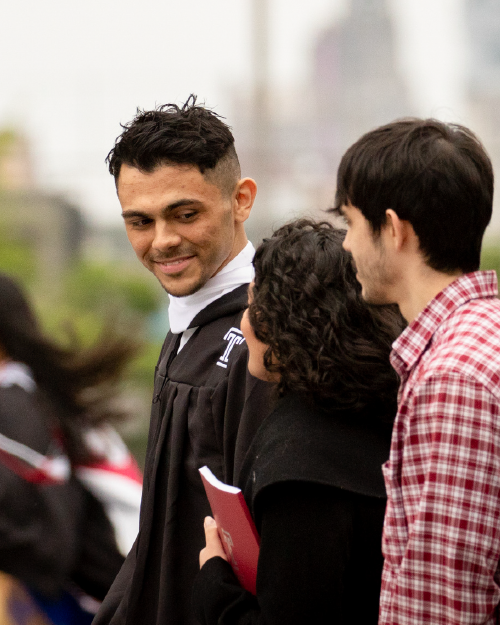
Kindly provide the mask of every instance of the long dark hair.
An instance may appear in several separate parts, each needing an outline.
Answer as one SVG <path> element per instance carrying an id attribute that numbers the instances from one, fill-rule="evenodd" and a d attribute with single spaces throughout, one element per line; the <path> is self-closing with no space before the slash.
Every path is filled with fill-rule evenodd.
<path id="1" fill-rule="evenodd" d="M 338 409 L 363 410 L 367 405 L 382 417 L 395 415 L 398 379 L 388 360 L 392 343 L 404 327 L 404 321 L 395 307 L 371 307 L 363 301 L 350 256 L 342 247 L 345 231 L 337 229 L 327 222 L 318 223 L 303 219 L 281 227 L 258 247 L 254 261 L 256 274 L 249 311 L 249 319 L 257 338 L 268 346 L 264 359 L 265 368 L 279 374 L 278 395 L 298 391 L 320 404 L 327 404 Z"/>
<path id="2" fill-rule="evenodd" d="M 45 396 L 63 434 L 67 453 L 73 462 L 80 462 L 89 459 L 91 455 L 83 440 L 83 433 L 86 427 L 117 419 L 124 415 L 112 404 L 116 393 L 116 385 L 127 364 L 138 349 L 138 344 L 108 333 L 91 348 L 65 347 L 59 345 L 44 334 L 23 292 L 14 280 L 0 273 L 0 347 L 11 360 L 26 364 L 30 368 L 39 389 Z"/>

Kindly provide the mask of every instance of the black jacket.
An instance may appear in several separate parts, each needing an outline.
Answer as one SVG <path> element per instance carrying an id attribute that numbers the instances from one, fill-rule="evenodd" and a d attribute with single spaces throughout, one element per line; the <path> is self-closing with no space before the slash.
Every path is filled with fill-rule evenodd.
<path id="1" fill-rule="evenodd" d="M 262 625 L 347 624 L 376 625 L 382 568 L 381 537 L 385 506 L 385 490 L 381 467 L 389 455 L 391 428 L 368 410 L 363 414 L 331 410 L 327 412 L 315 408 L 299 396 L 291 395 L 280 400 L 272 414 L 263 423 L 251 446 L 242 469 L 239 482 L 262 539 L 257 578 L 257 598 L 242 589 L 227 562 L 220 558 L 209 559 L 199 573 L 193 590 L 193 603 L 199 622 L 205 625 Z"/>
<path id="2" fill-rule="evenodd" d="M 268 412 L 268 386 L 248 374 L 246 345 L 239 329 L 240 321 L 247 304 L 247 285 L 243 285 L 212 303 L 197 315 L 190 326 L 199 328 L 178 354 L 179 335 L 168 334 L 156 369 L 154 393 L 145 471 L 139 536 L 94 622 L 98 625 L 109 623 L 113 625 L 190 625 L 196 623 L 190 604 L 192 584 L 197 572 L 199 552 L 204 546 L 203 518 L 211 512 L 197 469 L 207 464 L 219 479 L 231 484 L 261 420 Z"/>
<path id="3" fill-rule="evenodd" d="M 96 599 L 103 599 L 121 566 L 124 559 L 118 550 L 113 529 L 100 502 L 72 475 L 68 481 L 58 484 L 40 484 L 27 481 L 0 462 L 0 570 L 14 576 L 47 599 L 57 599 L 72 581 Z M 50 451 L 54 444 L 52 413 L 49 402 L 38 389 L 30 392 L 15 384 L 0 388 L 0 433 L 44 455 Z"/>

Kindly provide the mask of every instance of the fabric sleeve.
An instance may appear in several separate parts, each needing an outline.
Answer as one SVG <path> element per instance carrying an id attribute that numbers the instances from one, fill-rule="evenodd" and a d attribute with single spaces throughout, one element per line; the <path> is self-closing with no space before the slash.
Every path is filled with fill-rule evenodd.
<path id="1" fill-rule="evenodd" d="M 238 482 L 238 474 L 249 447 L 262 422 L 269 414 L 273 406 L 274 392 L 274 385 L 257 379 L 248 372 L 247 365 L 247 349 L 242 349 L 232 366 L 227 381 L 227 389 L 224 396 L 217 397 L 217 393 L 213 396 L 214 412 L 223 416 L 223 446 L 224 468 L 223 482 L 235 484 Z"/>
<path id="2" fill-rule="evenodd" d="M 78 530 L 84 502 L 80 486 L 73 477 L 63 484 L 35 484 L 26 481 L 0 463 L 0 569 L 20 579 L 46 596 L 53 596 L 58 593 L 64 580 L 68 578 L 78 552 Z M 51 440 L 47 425 L 47 416 L 34 395 L 25 391 L 18 386 L 1 390 L 0 413 L 0 433 L 43 454 L 47 453 Z"/>
<path id="3" fill-rule="evenodd" d="M 106 595 L 92 624 L 93 625 L 111 625 L 125 622 L 128 606 L 128 600 L 130 596 L 130 586 L 134 573 L 136 562 L 136 556 L 138 545 L 138 538 L 137 538 L 114 581 L 111 587 Z"/>
<path id="4" fill-rule="evenodd" d="M 95 496 L 83 487 L 85 504 L 84 521 L 80 524 L 77 538 L 79 547 L 77 557 L 71 572 L 71 579 L 85 592 L 96 599 L 102 601 L 113 583 L 125 559 L 119 550 L 116 542 L 114 530 L 102 504 Z"/>
<path id="5" fill-rule="evenodd" d="M 209 559 L 200 571 L 194 584 L 193 599 L 195 612 L 202 625 L 247 625 L 251 624 L 282 625 L 303 625 L 307 623 L 352 623 L 352 606 L 346 606 L 345 582 L 350 564 L 353 530 L 353 507 L 350 494 L 331 487 L 308 483 L 290 482 L 271 486 L 262 491 L 256 503 L 260 522 L 261 540 L 257 581 L 257 598 L 243 590 L 239 585 L 228 563 L 220 558 Z M 375 607 L 372 623 L 377 621 L 377 605 Z M 349 615 L 345 619 L 346 608 Z"/>
<path id="6" fill-rule="evenodd" d="M 384 472 L 389 496 L 383 544 L 385 560 L 380 622 L 386 625 L 426 624 L 443 625 L 489 623 L 500 600 L 500 589 L 495 578 L 500 555 L 500 525 L 498 515 L 500 508 L 500 426 L 498 401 L 479 382 L 460 374 L 451 373 L 432 376 L 414 389 L 404 444 L 399 443 L 400 456 L 392 457 Z M 405 516 L 397 513 L 404 504 Z"/>
<path id="7" fill-rule="evenodd" d="M 102 506 L 73 475 L 61 484 L 32 483 L 19 476 L 0 462 L 0 570 L 13 575 L 48 598 L 56 597 L 71 579 L 92 596 L 102 599 L 110 586 L 124 559 L 118 552 L 112 528 Z M 9 438 L 25 445 L 41 454 L 47 454 L 53 443 L 46 407 L 37 394 L 28 392 L 16 386 L 0 390 L 0 432 Z"/>

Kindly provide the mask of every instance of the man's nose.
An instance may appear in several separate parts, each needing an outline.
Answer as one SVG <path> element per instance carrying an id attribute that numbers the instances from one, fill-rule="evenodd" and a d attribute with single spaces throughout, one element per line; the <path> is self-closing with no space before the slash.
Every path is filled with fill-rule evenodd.
<path id="1" fill-rule="evenodd" d="M 162 251 L 179 246 L 181 242 L 181 236 L 169 224 L 161 223 L 162 222 L 155 224 L 155 233 L 152 248 Z"/>

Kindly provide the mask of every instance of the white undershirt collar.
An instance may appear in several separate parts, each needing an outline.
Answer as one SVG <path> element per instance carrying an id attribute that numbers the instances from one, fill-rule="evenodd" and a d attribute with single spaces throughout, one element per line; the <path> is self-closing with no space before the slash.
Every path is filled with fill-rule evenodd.
<path id="1" fill-rule="evenodd" d="M 254 276 L 254 270 L 252 262 L 255 252 L 252 242 L 248 242 L 242 251 L 219 272 L 207 281 L 205 285 L 194 294 L 183 297 L 169 296 L 169 304 L 168 313 L 171 332 L 175 334 L 185 332 L 196 315 L 214 301 L 244 284 L 251 282 Z M 193 333 L 191 328 L 189 336 Z"/>

